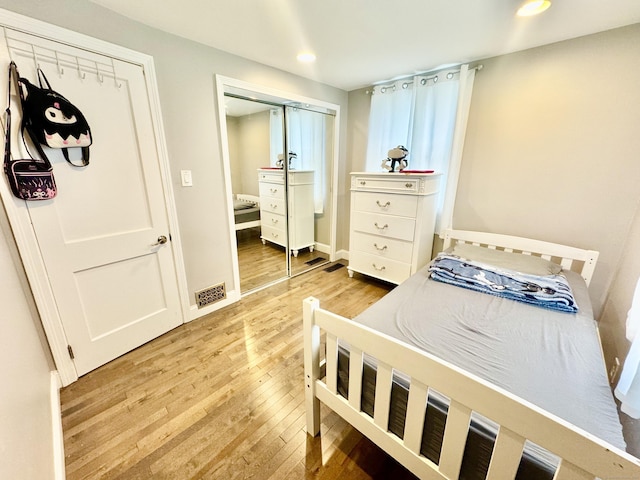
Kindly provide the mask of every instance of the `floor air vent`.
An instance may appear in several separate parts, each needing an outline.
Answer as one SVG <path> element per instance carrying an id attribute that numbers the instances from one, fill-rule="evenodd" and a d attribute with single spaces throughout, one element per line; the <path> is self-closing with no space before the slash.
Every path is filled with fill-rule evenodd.
<path id="1" fill-rule="evenodd" d="M 226 298 L 225 283 L 221 283 L 199 291 L 195 293 L 196 301 L 199 309 L 205 306 Z"/>

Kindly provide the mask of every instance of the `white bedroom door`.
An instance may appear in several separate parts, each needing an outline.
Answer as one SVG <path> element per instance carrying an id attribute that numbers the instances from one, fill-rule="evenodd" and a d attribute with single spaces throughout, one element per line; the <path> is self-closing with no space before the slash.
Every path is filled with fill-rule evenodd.
<path id="1" fill-rule="evenodd" d="M 90 164 L 84 168 L 76 168 L 67 163 L 59 150 L 47 150 L 53 169 L 59 193 L 54 200 L 25 202 L 67 341 L 79 376 L 96 368 L 183 323 L 181 303 L 156 137 L 151 116 L 143 67 L 31 36 L 12 32 L 19 40 L 9 39 L 9 54 L 17 64 L 21 75 L 36 83 L 36 64 L 43 70 L 53 89 L 64 95 L 84 113 L 92 130 L 93 144 L 90 148 Z M 14 130 L 13 150 L 14 155 L 26 155 L 19 136 Z"/>

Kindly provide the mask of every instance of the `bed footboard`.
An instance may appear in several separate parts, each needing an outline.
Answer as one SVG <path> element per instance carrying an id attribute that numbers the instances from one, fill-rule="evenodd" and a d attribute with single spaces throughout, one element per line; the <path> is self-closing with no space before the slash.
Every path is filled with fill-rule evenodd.
<path id="1" fill-rule="evenodd" d="M 519 398 L 435 357 L 357 323 L 320 308 L 319 301 L 311 297 L 303 301 L 305 385 L 307 432 L 314 436 L 320 433 L 320 401 L 327 406 L 420 478 L 453 479 L 459 478 L 472 412 L 476 412 L 499 425 L 486 479 L 515 478 L 527 439 L 561 458 L 553 479 L 640 478 L 640 461 L 632 456 Z M 435 464 L 420 453 L 428 394 L 431 389 L 450 398 L 439 462 Z M 405 427 L 403 439 L 389 432 L 388 426 L 394 369 L 410 377 Z M 365 352 L 376 360 L 376 382 L 373 418 L 361 410 L 363 362 Z M 338 393 L 338 342 L 349 345 L 349 393 L 347 399 Z M 321 332 L 326 342 L 321 344 Z"/>

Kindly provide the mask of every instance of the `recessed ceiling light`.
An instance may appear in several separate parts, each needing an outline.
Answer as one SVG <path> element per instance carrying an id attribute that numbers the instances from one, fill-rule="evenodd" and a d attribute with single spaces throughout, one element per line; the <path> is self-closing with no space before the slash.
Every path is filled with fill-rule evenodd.
<path id="1" fill-rule="evenodd" d="M 551 0 L 528 0 L 518 9 L 517 14 L 519 16 L 529 16 L 536 15 L 548 9 L 551 5 Z"/>
<path id="2" fill-rule="evenodd" d="M 310 52 L 302 52 L 297 55 L 297 60 L 304 63 L 309 63 L 314 62 L 316 59 L 316 55 Z"/>

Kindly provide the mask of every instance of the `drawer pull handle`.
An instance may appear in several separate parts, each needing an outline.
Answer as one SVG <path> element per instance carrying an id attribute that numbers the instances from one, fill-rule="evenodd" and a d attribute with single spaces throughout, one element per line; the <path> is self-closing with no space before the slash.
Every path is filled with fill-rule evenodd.
<path id="1" fill-rule="evenodd" d="M 374 225 L 377 229 L 382 230 L 386 229 L 387 227 L 388 229 L 388 224 L 386 224 L 383 226 L 379 226 L 377 222 L 375 222 Z"/>
<path id="2" fill-rule="evenodd" d="M 278 189 L 276 188 L 270 188 L 270 192 L 273 194 L 274 194 L 278 192 Z"/>
<path id="3" fill-rule="evenodd" d="M 359 183 L 360 183 L 360 185 L 364 186 L 366 185 L 366 181 L 361 180 Z"/>
<path id="4" fill-rule="evenodd" d="M 413 183 L 409 183 L 409 182 L 405 184 L 405 187 L 408 188 L 413 188 L 414 184 Z"/>
<path id="5" fill-rule="evenodd" d="M 376 200 L 376 204 L 380 207 L 382 208 L 386 208 L 390 206 L 390 201 L 388 201 L 384 204 L 381 204 L 379 200 Z"/>
<path id="6" fill-rule="evenodd" d="M 384 265 L 380 267 L 376 266 L 376 265 L 374 262 L 372 265 L 375 270 L 380 271 L 384 271 L 386 269 Z"/>
<path id="7" fill-rule="evenodd" d="M 279 234 L 273 233 L 272 232 L 272 237 L 274 238 L 278 238 Z"/>
<path id="8" fill-rule="evenodd" d="M 277 208 L 277 204 L 273 205 L 275 204 L 270 204 L 270 207 L 275 210 Z"/>
<path id="9" fill-rule="evenodd" d="M 279 220 L 278 219 L 274 219 L 272 218 L 271 220 L 273 224 L 277 224 Z"/>
<path id="10" fill-rule="evenodd" d="M 374 247 L 379 251 L 383 251 L 387 249 L 388 248 L 387 245 L 385 245 L 381 247 L 378 246 L 377 243 L 374 243 Z"/>

